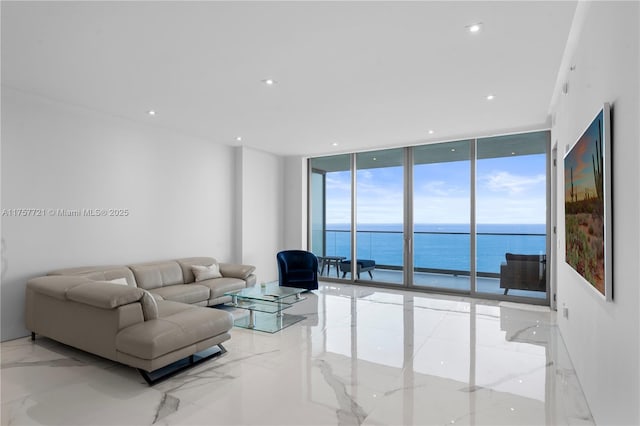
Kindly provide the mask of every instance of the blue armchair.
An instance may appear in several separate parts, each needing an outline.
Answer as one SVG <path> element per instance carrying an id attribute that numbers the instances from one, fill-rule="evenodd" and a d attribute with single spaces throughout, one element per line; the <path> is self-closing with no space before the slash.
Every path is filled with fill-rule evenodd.
<path id="1" fill-rule="evenodd" d="M 278 253 L 277 258 L 279 273 L 279 285 L 288 287 L 303 288 L 310 290 L 318 289 L 318 259 L 313 253 L 300 250 L 286 250 Z"/>

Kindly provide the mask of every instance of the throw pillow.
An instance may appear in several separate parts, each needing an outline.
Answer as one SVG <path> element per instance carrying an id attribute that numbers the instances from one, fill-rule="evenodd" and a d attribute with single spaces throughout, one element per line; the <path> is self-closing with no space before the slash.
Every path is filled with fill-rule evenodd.
<path id="1" fill-rule="evenodd" d="M 194 274 L 196 282 L 216 278 L 220 278 L 223 276 L 220 272 L 218 264 L 214 264 L 209 266 L 193 265 L 192 270 Z"/>
<path id="2" fill-rule="evenodd" d="M 126 278 L 116 278 L 118 279 L 109 280 L 108 282 L 119 285 L 128 285 Z"/>
<path id="3" fill-rule="evenodd" d="M 158 318 L 158 308 L 157 303 L 155 299 L 151 293 L 145 290 L 142 299 L 141 299 L 143 314 L 145 321 L 153 320 Z"/>

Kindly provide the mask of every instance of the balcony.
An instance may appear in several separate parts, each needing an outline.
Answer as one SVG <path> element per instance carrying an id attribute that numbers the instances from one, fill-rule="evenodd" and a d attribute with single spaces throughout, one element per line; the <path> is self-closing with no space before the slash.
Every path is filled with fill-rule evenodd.
<path id="1" fill-rule="evenodd" d="M 470 276 L 470 233 L 452 232 L 417 231 L 413 233 L 414 249 L 414 286 L 469 292 L 471 283 Z M 476 284 L 478 293 L 501 295 L 505 292 L 500 286 L 500 265 L 505 262 L 505 253 L 546 254 L 546 235 L 542 233 L 523 233 L 477 232 Z M 396 284 L 403 284 L 403 234 L 397 231 L 357 231 L 357 259 L 375 259 L 376 267 L 373 276 L 374 281 Z M 343 256 L 350 259 L 350 230 L 329 229 L 324 232 L 325 256 Z M 546 293 L 538 291 L 510 290 L 508 295 L 542 299 L 546 298 Z M 365 281 L 370 279 L 368 274 L 361 274 L 361 280 Z M 325 272 L 325 276 L 335 274 L 335 268 Z"/>

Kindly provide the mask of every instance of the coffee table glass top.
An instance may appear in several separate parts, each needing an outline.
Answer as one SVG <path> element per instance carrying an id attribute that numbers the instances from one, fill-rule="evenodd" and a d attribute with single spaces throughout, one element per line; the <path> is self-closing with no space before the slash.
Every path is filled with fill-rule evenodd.
<path id="1" fill-rule="evenodd" d="M 280 285 L 276 282 L 266 284 L 263 288 L 261 285 L 257 284 L 251 287 L 224 293 L 227 296 L 234 296 L 243 299 L 251 299 L 260 301 L 273 302 L 282 301 L 287 298 L 294 296 L 298 299 L 300 294 L 306 291 L 305 289 L 278 286 Z"/>

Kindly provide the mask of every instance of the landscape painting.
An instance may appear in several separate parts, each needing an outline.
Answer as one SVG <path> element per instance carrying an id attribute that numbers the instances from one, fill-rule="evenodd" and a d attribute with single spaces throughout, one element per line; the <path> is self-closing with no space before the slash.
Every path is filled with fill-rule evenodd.
<path id="1" fill-rule="evenodd" d="M 566 262 L 607 300 L 612 300 L 611 259 L 610 222 L 611 210 L 610 171 L 610 127 L 609 107 L 607 103 L 564 158 L 565 187 L 565 220 Z"/>

